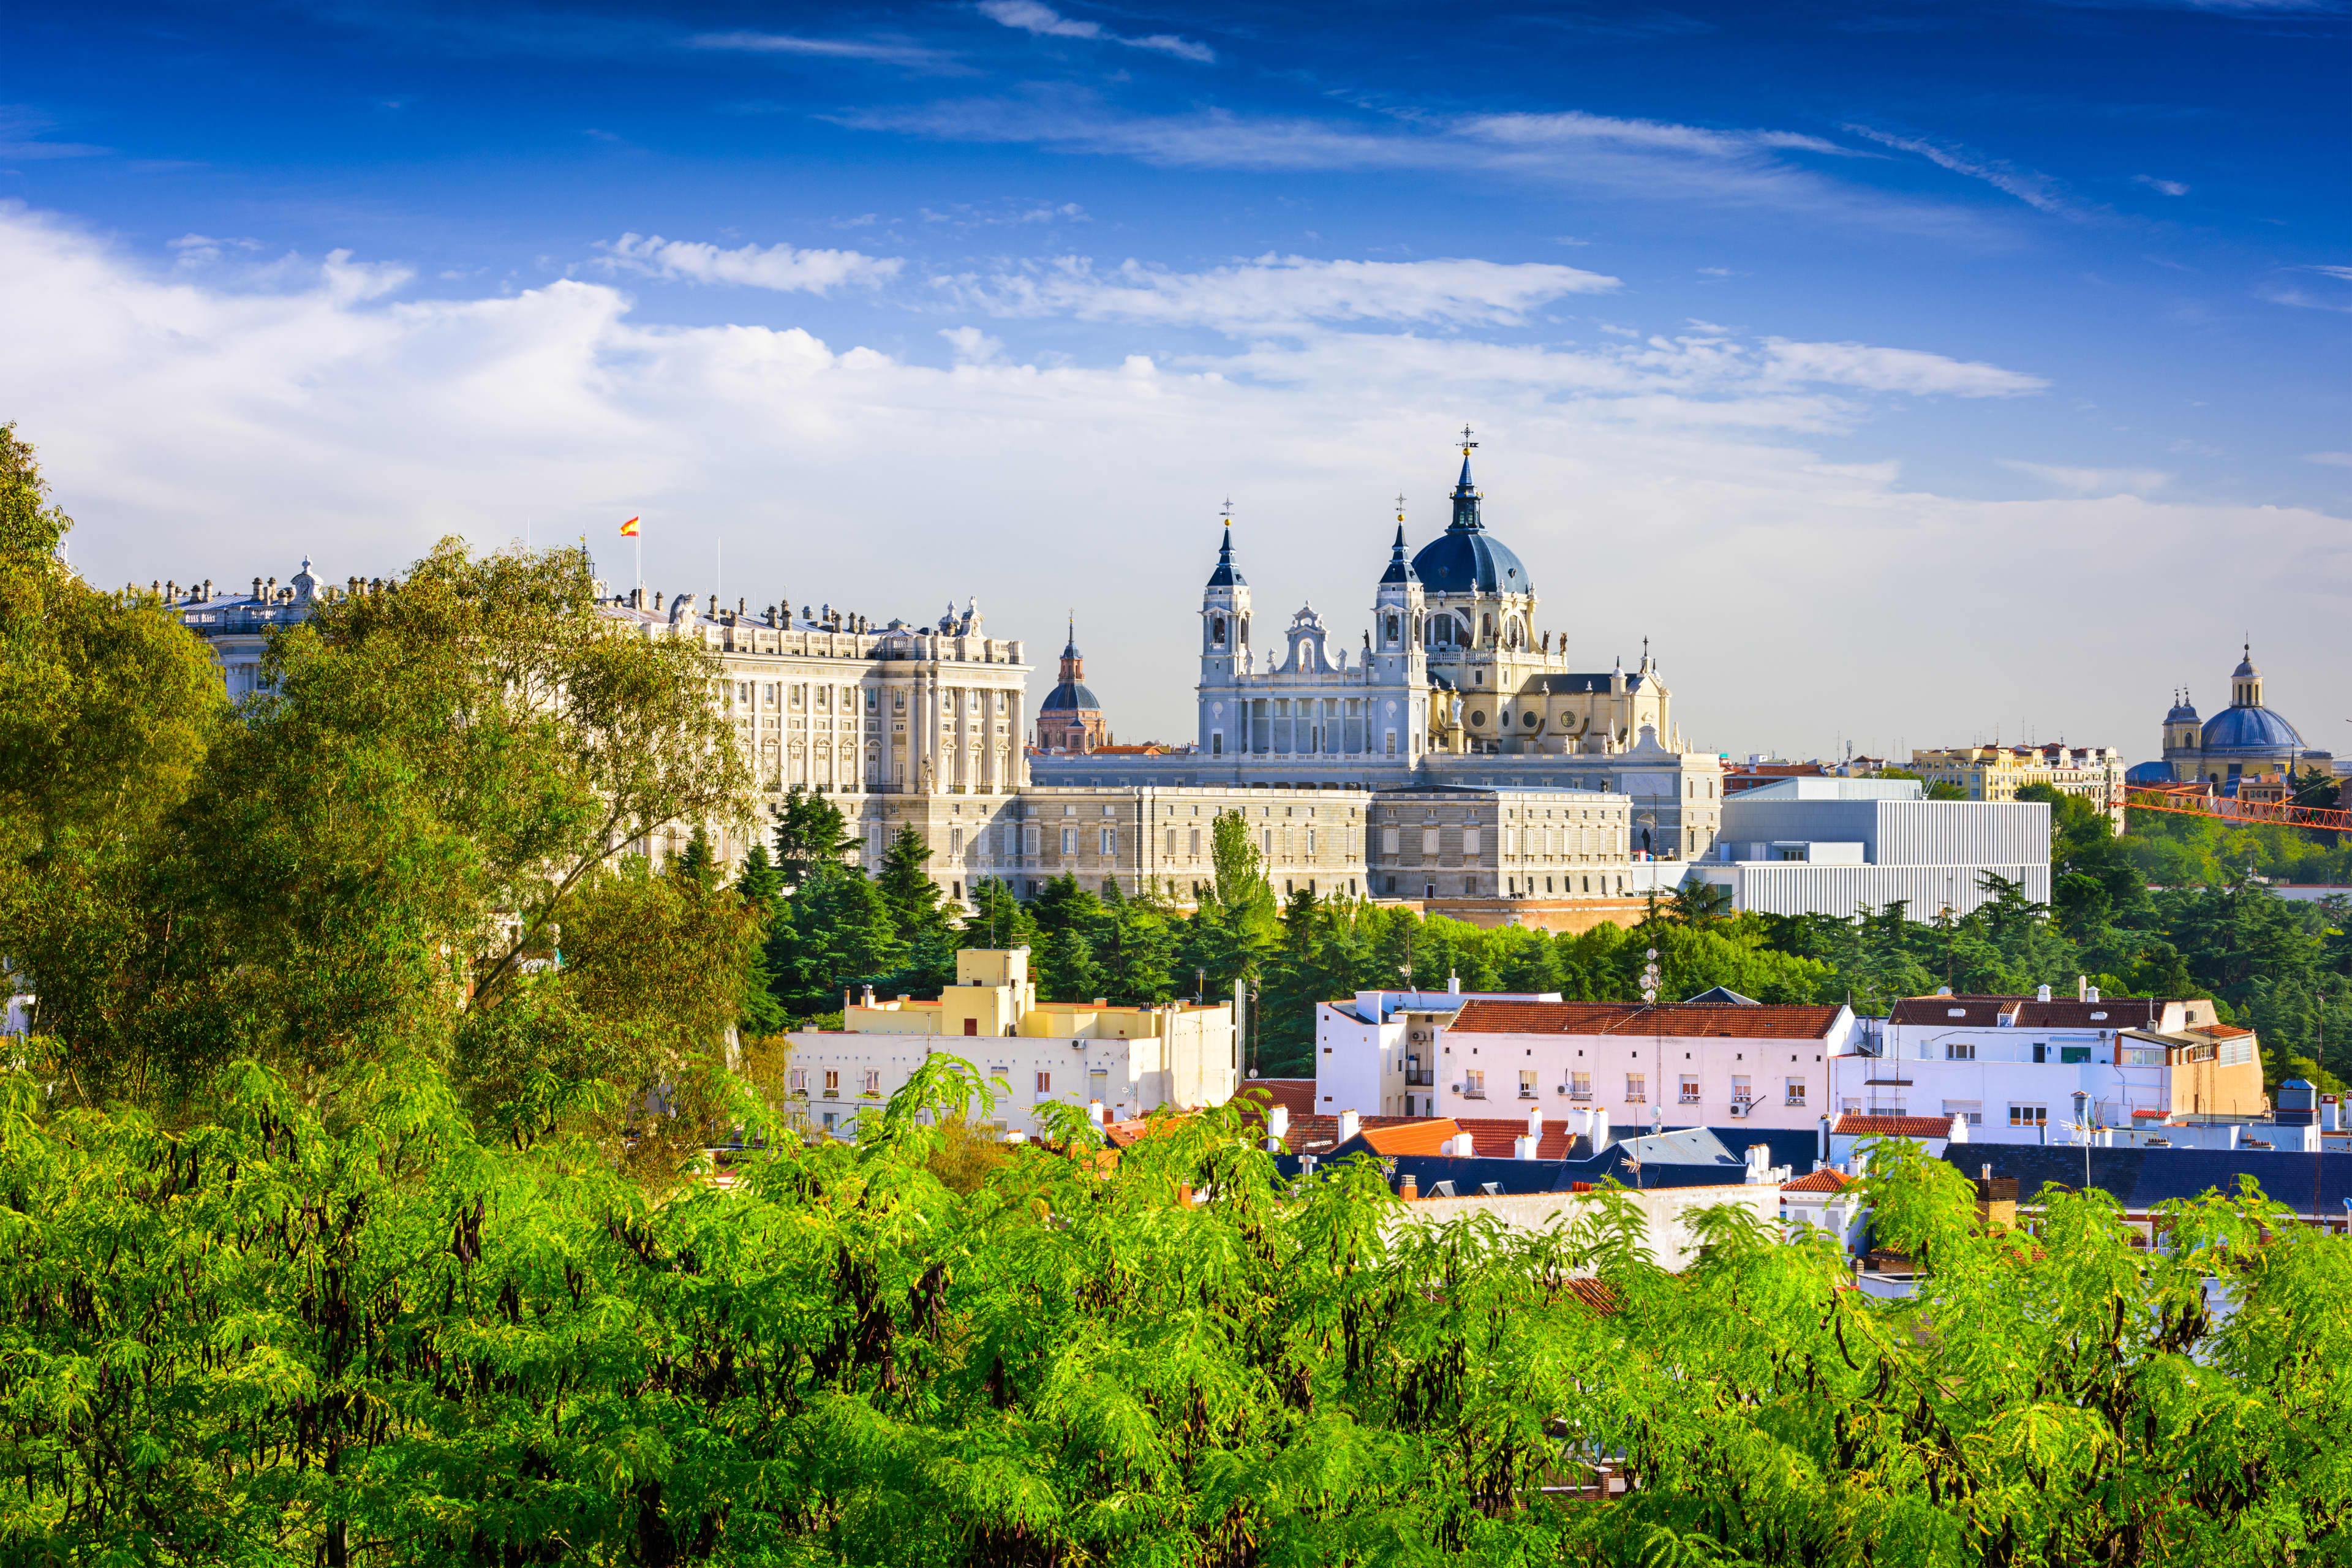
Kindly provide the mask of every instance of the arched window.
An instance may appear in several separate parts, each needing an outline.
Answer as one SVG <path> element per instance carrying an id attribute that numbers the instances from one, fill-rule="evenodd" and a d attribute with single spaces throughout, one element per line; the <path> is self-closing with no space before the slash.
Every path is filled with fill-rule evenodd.
<path id="1" fill-rule="evenodd" d="M 1491 643 L 1495 635 L 1492 614 L 1486 614 L 1482 617 L 1481 638 L 1483 643 Z"/>
<path id="2" fill-rule="evenodd" d="M 1398 640 L 1400 628 L 1399 617 L 1391 614 L 1386 619 L 1386 640 L 1392 645 Z"/>
<path id="3" fill-rule="evenodd" d="M 1222 616 L 1216 616 L 1212 618 L 1212 640 L 1214 645 L 1223 647 L 1226 637 L 1225 618 Z"/>

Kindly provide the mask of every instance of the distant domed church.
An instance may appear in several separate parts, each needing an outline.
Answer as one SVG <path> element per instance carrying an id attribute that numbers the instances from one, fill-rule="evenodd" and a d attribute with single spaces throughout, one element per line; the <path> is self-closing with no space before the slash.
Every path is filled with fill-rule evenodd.
<path id="1" fill-rule="evenodd" d="M 2308 747 L 2294 724 L 2279 712 L 2265 706 L 2262 673 L 2252 662 L 2250 642 L 2231 677 L 2231 704 L 2209 721 L 2202 721 L 2184 689 L 2164 719 L 2162 761 L 2138 763 L 2126 773 L 2127 783 L 2140 784 L 2203 782 L 2221 786 L 2225 794 L 2239 778 L 2315 768 L 2324 773 L 2332 771 L 2332 752 Z"/>
<path id="2" fill-rule="evenodd" d="M 1097 698 L 1083 682 L 1083 658 L 1075 643 L 1075 626 L 1073 617 L 1066 644 L 1061 655 L 1058 681 L 1040 704 L 1036 721 L 1036 743 L 1039 750 L 1046 752 L 1091 752 L 1112 742 Z"/>

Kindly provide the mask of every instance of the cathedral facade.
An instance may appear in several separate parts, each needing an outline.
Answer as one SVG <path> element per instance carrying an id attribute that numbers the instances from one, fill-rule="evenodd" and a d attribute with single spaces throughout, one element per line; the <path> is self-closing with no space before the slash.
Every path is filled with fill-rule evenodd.
<path id="1" fill-rule="evenodd" d="M 1465 434 L 1447 529 L 1410 555 L 1400 514 L 1358 648 L 1349 648 L 1309 605 L 1271 628 L 1257 626 L 1252 588 L 1237 560 L 1229 523 L 1201 601 L 1196 731 L 1192 750 L 1154 757 L 1034 757 L 1032 774 L 1042 784 L 1213 784 L 1250 787 L 1400 789 L 1432 785 L 1606 792 L 1632 799 L 1632 852 L 1694 858 L 1711 847 L 1720 808 L 1720 759 L 1685 751 L 1671 717 L 1672 694 L 1646 647 L 1636 668 L 1579 669 L 1565 630 L 1544 629 L 1533 576 L 1517 553 L 1487 529 Z"/>

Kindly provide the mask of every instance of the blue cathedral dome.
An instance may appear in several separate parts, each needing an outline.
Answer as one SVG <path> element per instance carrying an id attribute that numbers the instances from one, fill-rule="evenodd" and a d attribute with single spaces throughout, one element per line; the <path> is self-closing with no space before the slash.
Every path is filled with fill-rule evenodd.
<path id="1" fill-rule="evenodd" d="M 1423 547 L 1411 563 L 1426 593 L 1433 595 L 1500 594 L 1533 594 L 1532 581 L 1516 553 L 1485 531 L 1480 514 L 1480 499 L 1473 486 L 1466 447 L 1460 477 L 1453 497 L 1454 519 L 1446 531 Z"/>
<path id="2" fill-rule="evenodd" d="M 2201 748 L 2207 754 L 2237 751 L 2268 752 L 2304 749 L 2305 743 L 2293 725 L 2274 710 L 2256 706 L 2232 706 L 2206 722 L 2201 736 Z"/>
<path id="3" fill-rule="evenodd" d="M 1099 711 L 1101 705 L 1089 688 L 1078 681 L 1064 681 L 1055 685 L 1042 701 L 1039 708 L 1041 713 L 1062 711 Z"/>

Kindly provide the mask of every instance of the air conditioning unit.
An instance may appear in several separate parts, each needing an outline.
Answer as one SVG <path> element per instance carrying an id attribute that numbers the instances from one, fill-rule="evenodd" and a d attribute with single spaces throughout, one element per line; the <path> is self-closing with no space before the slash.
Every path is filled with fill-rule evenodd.
<path id="1" fill-rule="evenodd" d="M 1753 1102 L 1749 1100 L 1732 1100 L 1730 1107 L 1730 1113 L 1733 1118 L 1738 1119 L 1745 1118 L 1749 1114 Z"/>

